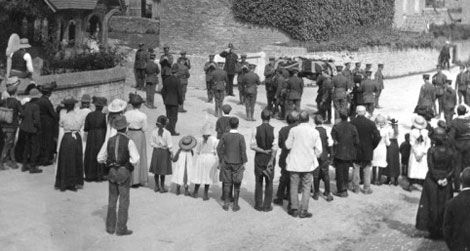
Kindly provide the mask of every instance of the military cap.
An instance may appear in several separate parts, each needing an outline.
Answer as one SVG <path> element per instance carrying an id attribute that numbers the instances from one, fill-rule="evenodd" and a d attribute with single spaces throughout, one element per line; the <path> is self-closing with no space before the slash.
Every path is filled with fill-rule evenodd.
<path id="1" fill-rule="evenodd" d="M 366 71 L 365 71 L 367 75 L 371 75 L 372 73 L 372 71 L 368 70 Z"/>
<path id="2" fill-rule="evenodd" d="M 371 63 L 367 63 L 366 66 L 367 67 L 372 67 L 372 64 Z"/>
<path id="3" fill-rule="evenodd" d="M 350 65 L 352 63 L 348 61 L 348 62 L 345 63 L 345 65 Z"/>
<path id="4" fill-rule="evenodd" d="M 180 55 L 184 55 L 188 53 L 186 51 L 182 51 L 181 50 Z"/>
<path id="5" fill-rule="evenodd" d="M 215 54 L 209 54 L 209 57 L 215 57 Z"/>
<path id="6" fill-rule="evenodd" d="M 81 102 L 85 103 L 89 103 L 91 102 L 91 98 L 90 95 L 86 94 L 84 94 L 81 98 Z"/>
<path id="7" fill-rule="evenodd" d="M 242 54 L 241 57 L 242 58 L 247 58 L 247 55 L 246 54 Z"/>
<path id="8" fill-rule="evenodd" d="M 274 61 L 275 59 L 275 57 L 269 57 L 269 58 L 270 61 Z"/>
<path id="9" fill-rule="evenodd" d="M 383 67 L 385 65 L 383 63 L 379 63 L 378 66 L 379 67 Z"/>
<path id="10" fill-rule="evenodd" d="M 343 66 L 341 65 L 336 65 L 336 67 L 337 71 L 341 71 L 343 68 Z"/>

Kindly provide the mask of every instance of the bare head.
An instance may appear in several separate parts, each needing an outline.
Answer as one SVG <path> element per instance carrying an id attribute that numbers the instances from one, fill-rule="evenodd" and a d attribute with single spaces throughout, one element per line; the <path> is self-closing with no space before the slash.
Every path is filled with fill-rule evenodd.
<path id="1" fill-rule="evenodd" d="M 359 106 L 357 106 L 356 111 L 357 115 L 361 116 L 365 116 L 367 112 L 365 107 L 361 105 Z"/>

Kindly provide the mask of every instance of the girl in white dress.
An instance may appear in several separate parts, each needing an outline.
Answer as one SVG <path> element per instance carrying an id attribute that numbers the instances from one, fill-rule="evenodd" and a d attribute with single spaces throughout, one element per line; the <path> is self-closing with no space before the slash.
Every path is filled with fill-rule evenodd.
<path id="1" fill-rule="evenodd" d="M 194 171 L 191 182 L 195 184 L 193 195 L 194 199 L 198 197 L 198 192 L 200 185 L 204 185 L 204 191 L 203 200 L 205 201 L 209 200 L 208 194 L 209 186 L 218 181 L 217 176 L 218 157 L 217 156 L 217 147 L 218 141 L 216 137 L 212 135 L 214 131 L 212 128 L 210 123 L 206 123 L 203 127 L 201 131 L 202 135 L 202 139 L 198 143 L 197 148 L 196 146 L 197 159 Z"/>
<path id="2" fill-rule="evenodd" d="M 172 182 L 177 185 L 176 194 L 180 195 L 181 190 L 181 186 L 184 186 L 186 196 L 190 196 L 189 189 L 189 184 L 192 179 L 192 176 L 194 172 L 193 159 L 194 154 L 193 149 L 197 145 L 197 140 L 192 136 L 185 136 L 180 140 L 179 145 L 179 149 L 174 157 L 173 162 L 175 162 L 172 179 Z"/>
<path id="3" fill-rule="evenodd" d="M 383 172 L 387 166 L 387 148 L 390 144 L 390 128 L 387 124 L 387 121 L 385 117 L 379 114 L 375 120 L 376 125 L 380 133 L 381 139 L 377 146 L 374 150 L 373 154 L 372 167 L 373 165 L 372 183 L 376 185 L 380 185 L 382 184 L 381 180 Z"/>
<path id="4" fill-rule="evenodd" d="M 409 184 L 408 188 L 405 190 L 411 191 L 414 183 L 424 180 L 428 171 L 427 156 L 428 151 L 431 146 L 431 141 L 429 137 L 429 132 L 426 128 L 427 124 L 426 120 L 421 116 L 417 116 L 413 122 L 412 129 L 410 133 L 410 139 L 411 151 L 409 159 L 409 168 L 408 172 Z"/>

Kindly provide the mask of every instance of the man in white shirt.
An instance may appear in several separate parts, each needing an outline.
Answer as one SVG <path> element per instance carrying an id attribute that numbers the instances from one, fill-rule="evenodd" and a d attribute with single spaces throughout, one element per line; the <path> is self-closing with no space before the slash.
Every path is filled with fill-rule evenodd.
<path id="1" fill-rule="evenodd" d="M 309 124 L 309 114 L 305 111 L 301 111 L 299 118 L 299 124 L 291 129 L 288 137 L 285 143 L 286 148 L 291 150 L 287 158 L 287 166 L 286 170 L 290 172 L 290 185 L 291 207 L 288 213 L 294 217 L 307 218 L 312 217 L 312 214 L 308 212 L 308 205 L 313 179 L 312 171 L 319 166 L 318 159 L 323 151 L 322 144 L 319 133 L 314 126 Z M 301 182 L 302 188 L 302 199 L 299 206 L 298 192 L 299 188 L 299 182 Z"/>
<path id="2" fill-rule="evenodd" d="M 109 234 L 124 235 L 128 235 L 133 234 L 131 230 L 127 229 L 127 224 L 129 204 L 130 200 L 129 196 L 130 190 L 131 174 L 135 165 L 137 165 L 140 159 L 137 149 L 133 141 L 128 138 L 126 134 L 128 124 L 126 120 L 125 116 L 120 116 L 113 121 L 113 127 L 117 130 L 117 134 L 109 139 L 107 143 L 107 147 L 105 151 L 100 151 L 97 157 L 97 161 L 100 163 L 105 163 L 107 169 L 109 169 L 108 177 L 109 183 L 109 200 L 106 224 L 106 230 Z M 119 209 L 117 217 L 116 215 L 116 206 L 119 198 Z"/>
<path id="3" fill-rule="evenodd" d="M 31 47 L 27 38 L 20 39 L 19 50 L 8 55 L 7 62 L 7 74 L 11 77 L 16 76 L 20 78 L 31 78 L 34 71 L 32 59 L 31 55 L 25 50 Z"/>

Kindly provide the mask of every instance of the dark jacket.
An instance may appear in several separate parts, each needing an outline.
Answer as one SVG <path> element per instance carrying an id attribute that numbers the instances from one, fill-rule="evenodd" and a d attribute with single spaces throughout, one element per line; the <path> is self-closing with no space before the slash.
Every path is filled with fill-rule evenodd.
<path id="1" fill-rule="evenodd" d="M 334 148 L 333 146 L 334 158 L 336 159 L 348 161 L 352 161 L 356 160 L 357 154 L 357 150 L 360 144 L 359 135 L 356 127 L 349 122 L 345 121 L 341 121 L 333 126 L 331 133 L 332 138 L 334 141 Z"/>
<path id="2" fill-rule="evenodd" d="M 31 133 L 37 133 L 39 132 L 41 128 L 40 113 L 40 109 L 37 103 L 38 98 L 37 100 L 36 98 L 31 100 L 27 103 L 24 106 L 22 117 L 22 121 L 20 125 L 20 129 L 26 132 Z"/>
<path id="3" fill-rule="evenodd" d="M 316 129 L 319 133 L 320 139 L 321 139 L 322 147 L 323 150 L 320 157 L 318 158 L 320 161 L 324 161 L 328 160 L 329 153 L 328 136 L 326 129 L 320 126 L 317 126 Z"/>
<path id="4" fill-rule="evenodd" d="M 441 72 L 439 73 L 438 71 L 432 78 L 432 83 L 436 88 L 436 93 L 438 97 L 443 95 L 446 83 L 447 77 L 446 75 Z"/>
<path id="5" fill-rule="evenodd" d="M 222 116 L 216 121 L 216 125 L 217 139 L 219 139 L 220 140 L 223 134 L 229 132 L 230 130 L 229 119 L 230 121 L 231 116 Z"/>
<path id="6" fill-rule="evenodd" d="M 21 104 L 17 99 L 13 97 L 10 97 L 0 101 L 0 106 L 9 108 L 13 110 L 13 122 L 9 124 L 5 123 L 2 123 L 1 125 L 3 129 L 8 130 L 10 129 L 15 130 L 18 128 L 19 124 L 19 119 L 23 111 L 23 108 Z"/>
<path id="7" fill-rule="evenodd" d="M 373 157 L 373 151 L 377 146 L 381 139 L 380 133 L 377 128 L 374 122 L 373 122 L 364 116 L 358 116 L 351 121 L 351 122 L 356 128 L 358 132 L 359 138 L 359 146 L 357 149 L 357 155 L 356 160 L 359 162 L 365 161 L 366 162 L 370 162 Z"/>
<path id="8" fill-rule="evenodd" d="M 286 159 L 290 151 L 290 150 L 286 148 L 285 143 L 288 137 L 290 129 L 297 125 L 295 124 L 291 124 L 293 125 L 288 125 L 281 128 L 279 132 L 278 141 L 278 145 L 281 150 L 281 153 L 279 157 L 279 166 L 281 169 L 285 169 L 287 164 L 286 163 Z"/>
<path id="9" fill-rule="evenodd" d="M 212 72 L 212 80 L 214 84 L 213 87 L 214 90 L 225 90 L 225 86 L 227 82 L 228 84 L 228 78 L 227 73 L 223 70 L 219 68 L 218 68 Z"/>
<path id="10" fill-rule="evenodd" d="M 352 81 L 349 80 L 344 74 L 345 73 L 340 73 L 335 76 L 333 76 L 331 81 L 334 91 L 333 90 L 334 95 L 333 98 L 336 99 L 343 99 L 347 98 L 347 90 L 352 88 Z"/>
<path id="11" fill-rule="evenodd" d="M 417 106 L 420 107 L 425 107 L 432 108 L 434 111 L 435 106 L 436 94 L 436 89 L 431 83 L 427 82 L 421 87 Z"/>
<path id="12" fill-rule="evenodd" d="M 286 86 L 287 86 L 287 92 L 288 94 L 286 98 L 289 100 L 300 100 L 302 96 L 304 85 L 303 79 L 302 79 L 298 77 L 292 76 L 288 78 Z"/>
<path id="13" fill-rule="evenodd" d="M 445 110 L 448 111 L 450 110 L 452 113 L 453 115 L 454 111 L 455 106 L 456 108 L 457 102 L 457 98 L 455 90 L 451 87 L 449 86 L 447 86 L 444 93 L 443 100 L 444 100 L 443 105 Z"/>
<path id="14" fill-rule="evenodd" d="M 251 71 L 243 75 L 241 82 L 244 87 L 244 92 L 247 94 L 257 94 L 257 86 L 260 85 L 260 80 L 259 76 L 255 73 Z"/>
<path id="15" fill-rule="evenodd" d="M 224 51 L 220 53 L 221 58 L 222 57 L 225 58 L 225 62 L 224 69 L 227 73 L 229 75 L 235 75 L 236 73 L 236 68 L 238 57 L 238 55 L 232 52 L 228 52 Z"/>
<path id="16" fill-rule="evenodd" d="M 444 217 L 443 230 L 444 238 L 448 247 L 452 251 L 466 251 L 470 250 L 470 212 L 469 214 L 470 206 L 470 189 L 462 192 L 454 198 L 450 200 L 447 204 L 445 213 Z"/>
<path id="17" fill-rule="evenodd" d="M 137 69 L 145 69 L 146 67 L 147 61 L 149 61 L 149 54 L 144 50 L 139 49 L 136 53 L 135 57 L 134 68 Z"/>
<path id="18" fill-rule="evenodd" d="M 256 143 L 258 147 L 264 150 L 268 150 L 272 149 L 275 137 L 274 134 L 274 127 L 267 123 L 263 123 L 256 128 Z M 261 175 L 262 171 L 265 170 L 271 158 L 271 154 L 256 152 L 255 155 L 255 174 Z"/>
<path id="19" fill-rule="evenodd" d="M 156 84 L 159 82 L 158 77 L 160 70 L 158 64 L 156 63 L 152 60 L 151 59 L 148 63 L 147 62 L 145 74 L 146 72 L 146 83 L 149 83 Z"/>
<path id="20" fill-rule="evenodd" d="M 244 137 L 239 133 L 234 133 L 230 132 L 222 135 L 217 147 L 217 150 L 219 158 L 222 163 L 233 164 L 243 164 L 247 162 L 246 143 Z"/>
<path id="21" fill-rule="evenodd" d="M 370 79 L 364 79 L 359 88 L 359 91 L 362 92 L 362 99 L 363 103 L 374 103 L 375 101 L 375 95 L 379 90 L 375 81 Z"/>
<path id="22" fill-rule="evenodd" d="M 180 81 L 179 79 L 172 75 L 165 79 L 163 82 L 161 93 L 163 100 L 164 104 L 170 106 L 177 106 L 182 104 L 183 103 L 182 90 L 181 86 Z"/>
<path id="23" fill-rule="evenodd" d="M 379 90 L 383 90 L 384 88 L 384 83 L 383 78 L 384 78 L 383 74 L 381 70 L 377 70 L 377 71 L 374 76 L 374 80 L 377 82 L 377 86 Z"/>

